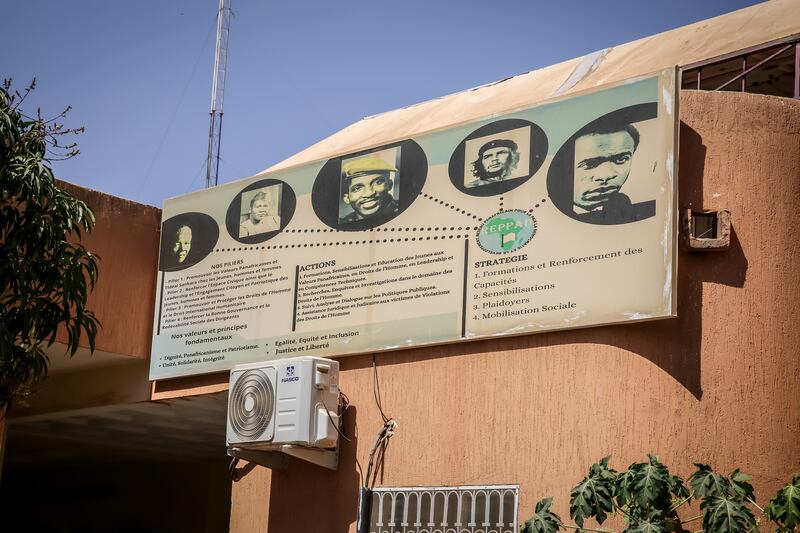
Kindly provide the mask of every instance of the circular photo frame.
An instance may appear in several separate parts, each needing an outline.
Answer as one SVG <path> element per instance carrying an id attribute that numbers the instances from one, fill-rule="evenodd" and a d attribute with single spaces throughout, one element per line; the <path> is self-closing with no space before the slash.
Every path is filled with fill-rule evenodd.
<path id="1" fill-rule="evenodd" d="M 312 187 L 312 206 L 317 217 L 327 226 L 340 231 L 364 231 L 382 225 L 398 216 L 408 208 L 420 194 L 427 178 L 428 165 L 427 158 L 422 148 L 413 140 L 405 140 L 327 160 L 319 172 Z"/>
<path id="2" fill-rule="evenodd" d="M 480 249 L 486 252 L 494 254 L 502 254 L 515 252 L 527 245 L 536 234 L 538 229 L 538 222 L 534 216 L 522 210 L 514 209 L 498 212 L 487 218 L 476 232 L 476 240 Z"/>
<path id="3" fill-rule="evenodd" d="M 218 241 L 219 235 L 219 227 L 213 218 L 203 213 L 194 212 L 180 214 L 163 221 L 161 229 L 161 243 L 159 261 L 159 269 L 163 272 L 171 272 L 183 270 L 196 264 L 204 259 L 212 252 Z"/>
<path id="4" fill-rule="evenodd" d="M 294 192 L 288 184 L 278 179 L 269 178 L 254 182 L 240 191 L 231 202 L 226 213 L 225 224 L 229 235 L 238 242 L 245 244 L 256 244 L 264 242 L 274 237 L 283 230 L 293 217 L 296 207 L 296 197 Z"/>
<path id="5" fill-rule="evenodd" d="M 654 199 L 640 198 L 638 202 L 625 193 L 632 188 L 624 185 L 637 177 L 630 175 L 636 156 L 640 151 L 646 137 L 637 124 L 657 118 L 658 110 L 657 103 L 652 102 L 625 107 L 606 114 L 586 124 L 577 131 L 558 149 L 548 170 L 547 181 L 548 194 L 554 206 L 565 215 L 579 222 L 596 225 L 621 225 L 647 219 L 655 216 L 656 203 Z"/>
<path id="6" fill-rule="evenodd" d="M 534 123 L 523 119 L 503 119 L 485 125 L 470 133 L 455 149 L 450 159 L 448 167 L 449 178 L 456 189 L 471 196 L 485 197 L 499 195 L 519 187 L 531 178 L 541 167 L 547 155 L 548 145 L 547 137 L 543 129 Z"/>

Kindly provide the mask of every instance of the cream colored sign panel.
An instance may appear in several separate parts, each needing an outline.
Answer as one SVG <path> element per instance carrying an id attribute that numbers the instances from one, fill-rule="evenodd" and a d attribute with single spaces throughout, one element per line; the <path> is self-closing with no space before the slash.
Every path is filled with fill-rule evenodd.
<path id="1" fill-rule="evenodd" d="M 675 69 L 479 121 L 294 168 L 262 175 L 165 201 L 151 364 L 151 380 L 229 369 L 233 364 L 304 354 L 334 356 L 488 337 L 669 317 L 675 315 L 675 143 L 677 128 L 676 73 Z"/>

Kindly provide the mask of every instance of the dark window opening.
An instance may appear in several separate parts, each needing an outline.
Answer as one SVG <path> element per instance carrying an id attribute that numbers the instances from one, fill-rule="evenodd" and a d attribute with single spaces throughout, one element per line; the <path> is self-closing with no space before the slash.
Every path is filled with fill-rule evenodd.
<path id="1" fill-rule="evenodd" d="M 800 42 L 796 38 L 779 44 L 770 44 L 760 48 L 751 49 L 733 57 L 727 57 L 716 61 L 712 59 L 698 64 L 690 65 L 682 71 L 682 89 L 716 90 L 752 93 L 793 98 L 800 98 L 798 86 L 798 62 L 800 55 Z"/>

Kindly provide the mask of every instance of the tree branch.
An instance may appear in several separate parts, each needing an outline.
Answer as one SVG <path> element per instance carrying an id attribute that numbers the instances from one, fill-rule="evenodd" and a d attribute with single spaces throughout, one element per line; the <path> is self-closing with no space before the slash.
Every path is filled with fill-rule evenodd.
<path id="1" fill-rule="evenodd" d="M 764 513 L 764 509 L 755 502 L 752 498 L 748 497 L 747 500 L 750 503 L 756 507 L 762 514 Z"/>
<path id="2" fill-rule="evenodd" d="M 574 526 L 566 524 L 561 524 L 562 527 L 579 531 L 588 531 L 598 533 L 619 533 L 614 530 L 599 529 Z"/>
<path id="3" fill-rule="evenodd" d="M 689 501 L 691 499 L 691 495 L 675 503 L 670 507 L 670 511 L 676 510 L 678 508 Z"/>
<path id="4" fill-rule="evenodd" d="M 696 520 L 701 518 L 705 515 L 703 514 L 701 514 L 699 515 L 686 520 L 683 520 L 679 523 L 684 524 L 685 524 Z"/>

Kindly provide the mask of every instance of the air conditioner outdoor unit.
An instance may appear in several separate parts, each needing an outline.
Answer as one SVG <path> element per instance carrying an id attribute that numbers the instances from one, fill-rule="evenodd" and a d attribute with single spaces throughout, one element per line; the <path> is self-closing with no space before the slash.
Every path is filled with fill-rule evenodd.
<path id="1" fill-rule="evenodd" d="M 337 361 L 313 356 L 305 356 L 295 358 L 239 365 L 231 370 L 229 388 L 226 442 L 231 455 L 245 451 L 275 451 L 303 457 L 312 451 L 329 450 L 336 447 L 337 441 L 339 387 L 338 382 L 339 365 Z"/>

